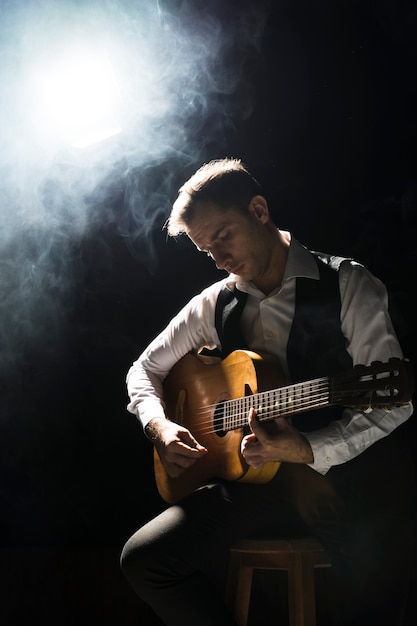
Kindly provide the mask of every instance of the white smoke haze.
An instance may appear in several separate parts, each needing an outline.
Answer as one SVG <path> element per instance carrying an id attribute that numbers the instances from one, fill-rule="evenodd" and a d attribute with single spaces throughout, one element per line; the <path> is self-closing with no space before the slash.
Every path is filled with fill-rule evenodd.
<path id="1" fill-rule="evenodd" d="M 1 348 L 0 373 L 8 371 L 18 359 L 23 345 L 58 335 L 70 308 L 71 294 L 75 286 L 71 264 L 74 247 L 98 225 L 114 224 L 133 254 L 143 262 L 144 270 L 152 272 L 158 262 L 150 240 L 153 228 L 160 227 L 168 213 L 178 182 L 178 173 L 199 165 L 210 143 L 220 143 L 236 122 L 251 115 L 253 94 L 249 68 L 258 58 L 269 3 L 177 0 L 114 1 L 98 0 L 62 1 L 11 0 L 1 3 L 0 38 L 1 131 L 0 170 L 0 326 Z M 86 50 L 103 56 L 109 64 L 118 89 L 117 109 L 113 115 L 122 132 L 82 150 L 70 146 L 64 131 L 53 124 L 54 115 L 43 110 L 40 85 L 47 83 L 50 67 L 59 68 L 60 60 L 78 56 L 80 72 Z M 66 66 L 62 64 L 61 91 L 65 86 Z M 119 200 L 112 205 L 112 192 Z"/>

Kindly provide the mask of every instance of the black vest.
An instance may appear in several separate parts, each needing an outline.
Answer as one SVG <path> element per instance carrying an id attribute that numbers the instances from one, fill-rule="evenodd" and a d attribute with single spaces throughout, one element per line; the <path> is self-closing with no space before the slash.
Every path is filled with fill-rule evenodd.
<path id="1" fill-rule="evenodd" d="M 296 279 L 295 311 L 287 346 L 287 359 L 291 382 L 295 383 L 323 376 L 332 376 L 352 368 L 352 360 L 346 349 L 346 339 L 342 333 L 340 319 L 341 308 L 338 271 L 340 266 L 346 259 L 313 252 L 319 270 L 320 280 L 316 280 L 300 277 Z M 216 327 L 222 347 L 221 355 L 224 359 L 231 352 L 237 349 L 247 349 L 240 327 L 240 317 L 247 299 L 247 294 L 239 291 L 236 287 L 232 290 L 225 286 L 219 295 L 216 307 Z M 329 409 L 314 411 L 305 416 L 298 416 L 292 420 L 301 430 L 313 430 L 321 427 L 340 416 L 342 407 L 333 407 Z"/>

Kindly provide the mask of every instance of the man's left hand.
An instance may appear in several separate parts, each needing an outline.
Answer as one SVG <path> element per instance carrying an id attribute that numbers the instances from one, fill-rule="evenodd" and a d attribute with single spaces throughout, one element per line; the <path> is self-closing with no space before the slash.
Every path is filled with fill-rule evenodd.
<path id="1" fill-rule="evenodd" d="M 255 469 L 257 469 L 267 462 L 285 462 L 309 464 L 313 462 L 314 458 L 310 444 L 305 437 L 284 418 L 279 418 L 270 421 L 263 425 L 257 418 L 255 409 L 251 408 L 249 414 L 248 421 L 251 432 L 242 439 L 241 446 L 241 452 L 246 462 Z"/>

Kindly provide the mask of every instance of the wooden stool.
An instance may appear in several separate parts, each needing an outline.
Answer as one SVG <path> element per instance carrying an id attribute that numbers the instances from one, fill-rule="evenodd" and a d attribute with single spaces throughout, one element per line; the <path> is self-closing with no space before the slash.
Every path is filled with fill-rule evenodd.
<path id="1" fill-rule="evenodd" d="M 314 568 L 327 568 L 332 566 L 328 554 L 321 544 L 314 538 L 277 540 L 269 539 L 243 540 L 230 550 L 229 572 L 227 594 L 227 601 L 239 626 L 247 626 L 252 585 L 253 569 L 259 569 L 286 570 L 288 574 L 288 592 L 289 626 L 315 626 L 316 620 L 315 587 Z"/>

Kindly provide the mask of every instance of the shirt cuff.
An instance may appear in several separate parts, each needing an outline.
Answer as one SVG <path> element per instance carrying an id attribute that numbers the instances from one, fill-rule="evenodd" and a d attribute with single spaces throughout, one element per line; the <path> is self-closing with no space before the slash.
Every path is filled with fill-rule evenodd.
<path id="1" fill-rule="evenodd" d="M 159 400 L 144 400 L 137 408 L 138 417 L 144 429 L 151 420 L 155 418 L 161 418 L 166 419 L 166 417 L 163 406 Z"/>
<path id="2" fill-rule="evenodd" d="M 348 446 L 346 442 L 342 440 L 335 446 L 335 440 L 330 437 L 324 437 L 322 432 L 319 430 L 306 433 L 302 433 L 309 442 L 313 452 L 314 461 L 308 466 L 324 476 L 332 466 L 340 464 L 346 460 Z"/>

